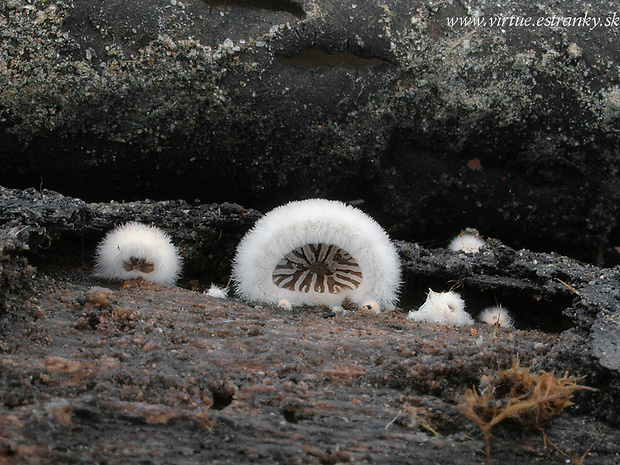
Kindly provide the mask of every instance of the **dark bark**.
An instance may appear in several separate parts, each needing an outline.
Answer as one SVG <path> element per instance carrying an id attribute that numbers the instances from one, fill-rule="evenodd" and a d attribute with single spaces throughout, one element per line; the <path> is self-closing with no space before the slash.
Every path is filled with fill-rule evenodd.
<path id="1" fill-rule="evenodd" d="M 401 239 L 443 241 L 468 226 L 517 247 L 557 251 L 602 264 L 606 251 L 618 244 L 618 111 L 620 107 L 618 27 L 583 25 L 510 26 L 510 17 L 549 21 L 559 18 L 613 19 L 619 2 L 588 6 L 574 0 L 535 5 L 530 2 L 408 1 L 363 2 L 275 0 L 269 2 L 204 0 L 131 2 L 85 0 L 73 3 L 8 1 L 0 7 L 0 90 L 0 183 L 14 187 L 44 186 L 92 201 L 179 198 L 209 202 L 235 202 L 264 211 L 287 200 L 315 196 L 365 200 L 368 208 Z M 486 26 L 447 26 L 451 17 L 486 19 Z M 503 27 L 489 25 L 498 14 L 508 21 Z"/>

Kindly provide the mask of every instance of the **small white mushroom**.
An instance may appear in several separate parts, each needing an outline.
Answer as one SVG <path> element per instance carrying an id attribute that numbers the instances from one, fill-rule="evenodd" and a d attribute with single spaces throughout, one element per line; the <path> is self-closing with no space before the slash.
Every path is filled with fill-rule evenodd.
<path id="1" fill-rule="evenodd" d="M 510 329 L 514 328 L 513 319 L 507 309 L 503 308 L 500 304 L 500 306 L 490 307 L 486 308 L 479 316 L 480 321 L 490 325 L 497 325 L 506 328 Z"/>
<path id="2" fill-rule="evenodd" d="M 129 222 L 110 231 L 97 247 L 96 263 L 94 272 L 95 276 L 108 279 L 119 279 L 124 280 L 140 278 L 150 281 L 171 285 L 175 284 L 181 271 L 182 261 L 175 246 L 173 245 L 169 236 L 159 228 L 136 222 Z"/>
<path id="3" fill-rule="evenodd" d="M 210 287 L 210 288 L 204 293 L 210 297 L 221 299 L 227 299 L 228 297 L 228 293 L 229 289 L 226 287 L 221 287 L 216 285 L 212 283 Z"/>
<path id="4" fill-rule="evenodd" d="M 486 242 L 477 235 L 473 233 L 466 230 L 451 241 L 449 245 L 449 249 L 453 251 L 461 251 L 467 253 L 473 253 L 478 252 L 480 248 L 487 244 Z"/>
<path id="5" fill-rule="evenodd" d="M 414 321 L 421 322 L 435 323 L 458 326 L 469 325 L 473 325 L 473 319 L 465 310 L 465 303 L 458 293 L 452 291 L 448 292 L 435 292 L 429 289 L 429 293 L 425 302 L 417 311 L 413 310 L 410 311 L 407 318 Z"/>

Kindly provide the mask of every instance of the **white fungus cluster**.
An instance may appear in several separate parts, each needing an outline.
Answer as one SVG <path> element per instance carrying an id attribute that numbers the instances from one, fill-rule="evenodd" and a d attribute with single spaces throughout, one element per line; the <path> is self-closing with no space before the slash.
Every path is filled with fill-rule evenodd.
<path id="1" fill-rule="evenodd" d="M 445 292 L 435 292 L 429 289 L 429 293 L 425 302 L 417 311 L 411 310 L 408 315 L 408 319 L 418 322 L 436 323 L 456 326 L 473 325 L 473 319 L 465 310 L 465 303 L 459 294 L 453 291 Z"/>
<path id="2" fill-rule="evenodd" d="M 322 199 L 311 199 L 292 202 L 272 210 L 256 223 L 239 244 L 233 264 L 232 277 L 236 285 L 238 295 L 248 301 L 278 305 L 290 309 L 296 306 L 326 305 L 337 311 L 342 310 L 342 304 L 347 302 L 378 313 L 382 309 L 393 309 L 397 300 L 400 283 L 400 264 L 397 252 L 386 232 L 371 218 L 360 210 L 341 202 Z"/>
<path id="3" fill-rule="evenodd" d="M 97 248 L 96 262 L 94 275 L 102 278 L 126 280 L 140 278 L 149 281 L 171 285 L 175 284 L 181 271 L 182 261 L 175 246 L 171 243 L 171 238 L 159 228 L 136 222 L 130 222 L 114 229 L 106 235 Z"/>
<path id="4" fill-rule="evenodd" d="M 355 305 L 361 308 L 379 313 L 381 309 L 394 309 L 401 281 L 400 263 L 397 251 L 386 232 L 370 217 L 358 209 L 341 202 L 322 199 L 289 202 L 269 212 L 245 235 L 238 246 L 233 263 L 232 277 L 239 296 L 248 301 L 278 305 L 288 309 L 297 306 L 326 305 L 337 311 L 344 311 L 343 306 Z M 134 222 L 129 222 L 110 231 L 97 247 L 95 275 L 102 278 L 123 280 L 139 278 L 164 284 L 175 285 L 181 271 L 182 261 L 169 235 L 156 227 Z M 457 292 L 435 292 L 429 289 L 427 299 L 419 309 L 410 311 L 407 318 L 413 321 L 460 326 L 473 324 L 473 319 L 465 310 L 465 302 Z M 513 328 L 513 319 L 505 307 L 488 307 L 478 316 L 479 320 L 490 325 Z M 468 252 L 476 251 L 486 243 L 474 234 L 466 232 L 454 239 L 449 248 Z M 212 284 L 205 294 L 211 297 L 222 299 L 228 298 L 228 288 Z"/>
<path id="5" fill-rule="evenodd" d="M 462 326 L 471 325 L 475 322 L 470 315 L 465 310 L 465 303 L 459 294 L 453 291 L 445 292 L 435 292 L 429 289 L 426 301 L 418 310 L 411 310 L 408 315 L 407 318 L 413 321 L 422 322 L 443 324 L 451 326 Z M 508 329 L 514 329 L 513 320 L 508 310 L 500 305 L 486 308 L 478 317 L 480 321 L 493 326 L 499 326 Z"/>

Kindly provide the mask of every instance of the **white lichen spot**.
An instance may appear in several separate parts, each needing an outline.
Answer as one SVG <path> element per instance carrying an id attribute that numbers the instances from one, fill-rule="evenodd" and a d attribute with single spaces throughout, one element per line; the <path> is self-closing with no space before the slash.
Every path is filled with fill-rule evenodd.
<path id="1" fill-rule="evenodd" d="M 169 35 L 165 34 L 159 34 L 158 36 L 158 40 L 165 46 L 171 50 L 175 50 L 177 49 L 177 45 L 173 39 Z"/>
<path id="2" fill-rule="evenodd" d="M 358 308 L 368 304 L 375 313 L 384 308 L 393 307 L 396 301 L 400 284 L 400 264 L 397 252 L 385 231 L 371 218 L 360 210 L 341 202 L 322 199 L 311 199 L 289 203 L 275 209 L 265 215 L 243 239 L 239 245 L 233 265 L 233 278 L 239 295 L 246 300 L 281 305 L 283 299 L 292 307 L 301 305 L 336 307 L 347 301 Z"/>
<path id="3" fill-rule="evenodd" d="M 513 329 L 514 327 L 513 319 L 507 309 L 503 308 L 500 304 L 500 306 L 490 307 L 485 309 L 479 316 L 480 321 L 493 326 L 497 325 L 498 326 L 509 329 Z"/>
<path id="4" fill-rule="evenodd" d="M 141 278 L 145 280 L 171 285 L 175 284 L 181 271 L 182 261 L 175 246 L 173 245 L 169 236 L 157 227 L 134 222 L 129 222 L 110 231 L 97 247 L 96 264 L 94 272 L 95 276 L 108 279 L 119 279 L 123 280 Z"/>
<path id="5" fill-rule="evenodd" d="M 425 302 L 417 311 L 413 310 L 410 311 L 407 318 L 413 321 L 419 322 L 436 323 L 456 326 L 473 325 L 473 319 L 465 310 L 465 303 L 458 293 L 452 291 L 448 292 L 435 292 L 429 289 L 429 293 Z"/>
<path id="6" fill-rule="evenodd" d="M 94 58 L 93 57 L 97 58 L 97 54 L 96 52 L 92 47 L 88 47 L 85 52 L 85 56 L 88 61 L 90 61 Z"/>
<path id="7" fill-rule="evenodd" d="M 604 120 L 608 122 L 617 119 L 620 112 L 620 86 L 614 86 L 612 87 L 601 91 L 601 99 L 602 115 Z"/>
<path id="8" fill-rule="evenodd" d="M 575 59 L 581 57 L 583 53 L 583 51 L 577 44 L 573 42 L 567 48 L 567 53 L 570 58 Z"/>
<path id="9" fill-rule="evenodd" d="M 222 48 L 227 52 L 231 55 L 234 51 L 234 43 L 230 38 L 226 38 L 222 44 Z"/>

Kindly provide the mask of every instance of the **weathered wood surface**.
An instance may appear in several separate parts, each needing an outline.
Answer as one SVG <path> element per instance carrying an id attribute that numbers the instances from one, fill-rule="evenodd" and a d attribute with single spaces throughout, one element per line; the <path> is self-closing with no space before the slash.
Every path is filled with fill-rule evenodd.
<path id="1" fill-rule="evenodd" d="M 137 202 L 129 204 L 89 204 L 51 192 L 1 190 L 0 202 L 3 244 L 0 325 L 0 458 L 3 463 L 122 463 L 144 461 L 159 463 L 413 463 L 469 464 L 486 462 L 480 433 L 456 408 L 460 395 L 519 356 L 522 365 L 585 377 L 582 382 L 600 389 L 596 392 L 580 392 L 574 399 L 576 403 L 545 428 L 550 439 L 570 458 L 579 459 L 591 445 L 585 464 L 617 463 L 620 360 L 617 354 L 619 270 L 595 268 L 558 255 L 516 251 L 494 240 L 481 254 L 468 255 L 399 242 L 406 283 L 401 308 L 377 316 L 357 312 L 341 317 L 318 309 L 286 310 L 210 298 L 201 292 L 214 279 L 224 285 L 225 276 L 218 274 L 231 262 L 211 253 L 220 246 L 225 256 L 259 214 L 234 205 L 210 206 L 170 202 Z M 103 282 L 93 279 L 91 257 L 97 239 L 115 223 L 136 219 L 155 222 L 168 230 L 182 246 L 189 269 L 178 288 L 138 282 Z M 477 323 L 474 327 L 454 328 L 409 322 L 404 312 L 420 304 L 429 285 L 439 291 L 459 281 L 470 311 L 492 298 L 512 308 L 519 330 L 498 330 Z M 566 457 L 544 443 L 539 433 L 496 428 L 491 448 L 495 463 L 565 463 Z M 563 313 L 572 318 L 574 326 L 561 332 Z M 221 264 L 204 267 L 196 263 L 222 260 Z"/>

